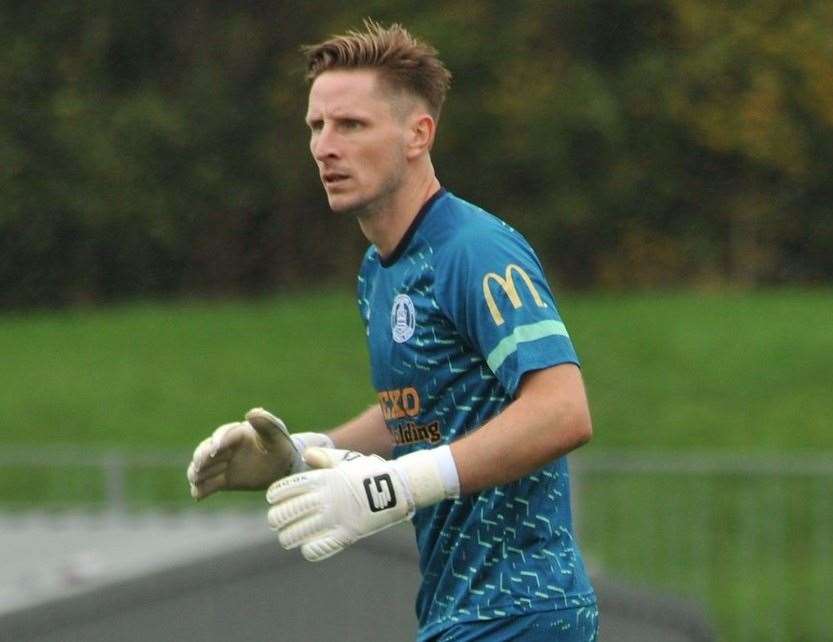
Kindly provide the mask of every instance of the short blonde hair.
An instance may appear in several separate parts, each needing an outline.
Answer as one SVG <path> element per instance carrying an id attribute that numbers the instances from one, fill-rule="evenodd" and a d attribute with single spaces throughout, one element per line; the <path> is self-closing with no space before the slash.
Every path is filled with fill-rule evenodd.
<path id="1" fill-rule="evenodd" d="M 307 57 L 307 80 L 311 83 L 324 72 L 335 69 L 372 69 L 378 71 L 380 80 L 395 92 L 405 92 L 424 100 L 432 117 L 438 120 L 451 80 L 451 74 L 440 59 L 435 48 L 411 35 L 403 26 L 395 23 L 386 28 L 367 18 L 364 22 L 365 31 L 349 31 L 343 35 L 337 35 L 319 44 L 302 46 L 301 50 Z"/>

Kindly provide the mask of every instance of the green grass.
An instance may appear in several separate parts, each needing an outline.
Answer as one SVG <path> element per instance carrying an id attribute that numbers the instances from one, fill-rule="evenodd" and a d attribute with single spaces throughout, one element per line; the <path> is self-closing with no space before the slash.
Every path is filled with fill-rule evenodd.
<path id="1" fill-rule="evenodd" d="M 284 297 L 253 303 L 135 305 L 117 308 L 0 319 L 0 348 L 9 377 L 0 391 L 0 439 L 5 444 L 115 446 L 140 449 L 191 448 L 219 424 L 238 419 L 250 407 L 262 405 L 277 411 L 295 430 L 321 428 L 345 418 L 373 401 L 360 322 L 348 296 L 320 294 L 303 297 Z"/>
<path id="2" fill-rule="evenodd" d="M 614 297 L 569 297 L 562 307 L 583 360 L 596 428 L 595 445 L 661 450 L 674 449 L 719 450 L 776 453 L 833 450 L 833 397 L 830 393 L 833 380 L 833 329 L 833 290 L 714 294 L 660 293 Z"/>
<path id="3" fill-rule="evenodd" d="M 833 554 L 830 549 L 830 538 L 833 534 L 833 502 L 829 494 L 830 478 L 727 475 L 701 477 L 696 475 L 594 473 L 585 477 L 580 510 L 580 542 L 592 568 L 604 569 L 605 574 L 656 590 L 661 589 L 705 603 L 724 642 L 770 641 L 779 642 L 804 640 L 816 642 L 833 641 L 827 584 L 833 573 Z"/>
<path id="4" fill-rule="evenodd" d="M 0 317 L 0 350 L 6 375 L 0 391 L 0 443 L 35 446 L 64 444 L 145 449 L 191 447 L 218 424 L 241 416 L 250 406 L 263 405 L 279 413 L 294 430 L 323 429 L 345 419 L 373 402 L 364 337 L 351 295 L 339 293 L 315 293 L 247 303 L 142 304 L 106 309 Z M 833 397 L 830 393 L 832 344 L 833 290 L 714 294 L 654 293 L 631 295 L 563 295 L 559 304 L 582 359 L 594 417 L 594 446 L 648 449 L 717 449 L 776 453 L 833 450 Z"/>

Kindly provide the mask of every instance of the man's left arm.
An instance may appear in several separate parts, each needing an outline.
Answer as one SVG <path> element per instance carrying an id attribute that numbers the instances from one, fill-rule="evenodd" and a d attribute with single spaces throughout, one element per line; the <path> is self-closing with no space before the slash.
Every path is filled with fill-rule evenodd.
<path id="1" fill-rule="evenodd" d="M 524 374 L 515 400 L 500 414 L 469 435 L 448 445 L 414 452 L 391 461 L 338 449 L 312 448 L 305 451 L 304 457 L 313 470 L 279 480 L 268 489 L 267 499 L 272 506 L 268 514 L 269 524 L 278 532 L 280 544 L 289 550 L 298 547 L 309 561 L 321 561 L 339 552 L 356 541 L 412 517 L 416 509 L 521 478 L 588 441 L 592 432 L 585 392 L 578 367 L 573 364 L 562 364 Z"/>
<path id="2" fill-rule="evenodd" d="M 576 364 L 566 363 L 526 373 L 522 378 L 515 400 L 501 413 L 490 420 L 477 430 L 454 442 L 450 446 L 459 477 L 461 494 L 470 494 L 489 487 L 502 485 L 523 477 L 588 442 L 592 435 L 592 425 L 585 391 L 580 371 Z"/>

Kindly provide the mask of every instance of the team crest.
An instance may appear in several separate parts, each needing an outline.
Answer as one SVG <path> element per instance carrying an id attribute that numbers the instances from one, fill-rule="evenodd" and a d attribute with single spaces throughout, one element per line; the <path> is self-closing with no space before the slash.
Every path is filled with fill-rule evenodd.
<path id="1" fill-rule="evenodd" d="M 415 329 L 415 310 L 414 305 L 410 297 L 404 294 L 400 294 L 395 297 L 391 312 L 391 327 L 393 340 L 397 343 L 403 343 L 409 340 L 413 336 Z"/>

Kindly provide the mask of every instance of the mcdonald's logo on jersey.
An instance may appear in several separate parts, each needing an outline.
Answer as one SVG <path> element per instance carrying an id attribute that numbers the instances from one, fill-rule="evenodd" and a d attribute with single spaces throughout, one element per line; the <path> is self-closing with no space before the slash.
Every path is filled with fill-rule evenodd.
<path id="1" fill-rule="evenodd" d="M 538 307 L 548 307 L 542 299 L 527 272 L 517 264 L 508 264 L 503 277 L 492 271 L 484 276 L 482 285 L 484 297 L 495 324 L 499 326 L 504 323 L 504 319 L 495 301 L 490 282 L 494 281 L 505 293 L 514 309 L 522 307 L 523 303 L 517 289 L 514 278 L 515 274 L 519 275 Z"/>

